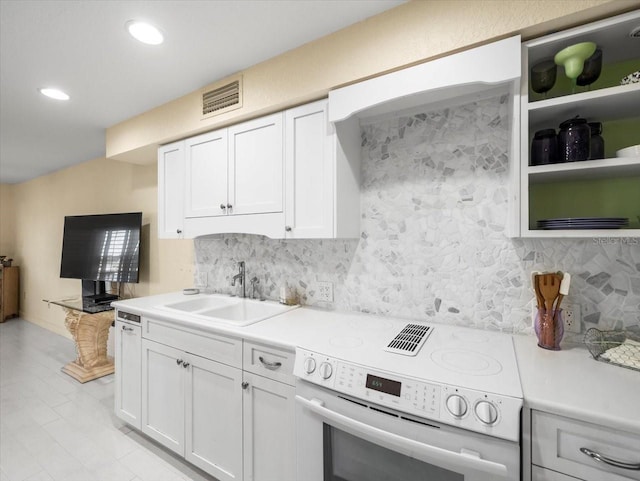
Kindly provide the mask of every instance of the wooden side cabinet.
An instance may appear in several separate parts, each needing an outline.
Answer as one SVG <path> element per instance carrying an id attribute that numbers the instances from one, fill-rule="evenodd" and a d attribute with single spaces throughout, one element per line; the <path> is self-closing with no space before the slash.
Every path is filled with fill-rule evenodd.
<path id="1" fill-rule="evenodd" d="M 15 266 L 11 267 L 0 267 L 0 322 L 4 322 L 5 320 L 19 315 L 19 267 Z"/>

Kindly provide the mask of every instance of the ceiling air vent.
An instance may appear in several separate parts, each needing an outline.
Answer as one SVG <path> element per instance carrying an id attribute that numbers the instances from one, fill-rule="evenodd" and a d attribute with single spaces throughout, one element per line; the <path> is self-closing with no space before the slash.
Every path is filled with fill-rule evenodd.
<path id="1" fill-rule="evenodd" d="M 384 350 L 390 352 L 410 356 L 415 356 L 431 333 L 433 328 L 430 326 L 415 324 L 407 324 L 395 337 L 387 346 Z"/>
<path id="2" fill-rule="evenodd" d="M 237 79 L 227 84 L 217 88 L 209 90 L 204 90 L 202 94 L 202 117 L 206 118 L 224 113 L 242 107 L 242 90 L 241 79 Z"/>

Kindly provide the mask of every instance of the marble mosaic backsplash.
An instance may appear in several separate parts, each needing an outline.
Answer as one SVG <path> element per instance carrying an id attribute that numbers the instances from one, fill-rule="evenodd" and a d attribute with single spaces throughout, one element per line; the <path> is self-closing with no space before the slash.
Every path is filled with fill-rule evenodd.
<path id="1" fill-rule="evenodd" d="M 607 329 L 640 326 L 640 239 L 523 240 L 505 237 L 508 198 L 507 97 L 498 97 L 442 110 L 398 117 L 362 127 L 361 238 L 350 240 L 275 240 L 259 236 L 232 234 L 195 239 L 196 272 L 207 272 L 209 289 L 232 294 L 230 279 L 237 271 L 237 261 L 246 261 L 247 280 L 256 275 L 263 296 L 277 300 L 280 286 L 287 282 L 296 289 L 302 304 L 348 311 L 359 311 L 414 320 L 434 321 L 518 333 L 531 332 L 531 310 L 534 302 L 529 273 L 534 270 L 563 271 L 573 274 L 569 300 L 581 306 L 583 327 Z M 331 281 L 334 286 L 334 302 L 319 302 L 317 281 Z"/>

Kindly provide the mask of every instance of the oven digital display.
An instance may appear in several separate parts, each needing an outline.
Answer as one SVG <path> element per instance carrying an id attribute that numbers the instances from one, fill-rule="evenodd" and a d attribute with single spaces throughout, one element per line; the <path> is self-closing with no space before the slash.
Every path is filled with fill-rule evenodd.
<path id="1" fill-rule="evenodd" d="M 366 383 L 366 387 L 374 390 L 389 394 L 395 396 L 400 397 L 401 389 L 401 382 L 391 380 L 379 377 L 371 374 L 367 374 Z"/>

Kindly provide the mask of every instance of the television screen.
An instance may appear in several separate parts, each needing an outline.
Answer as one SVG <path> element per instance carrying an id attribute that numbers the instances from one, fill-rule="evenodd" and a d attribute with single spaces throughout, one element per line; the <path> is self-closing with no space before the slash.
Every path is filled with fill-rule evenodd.
<path id="1" fill-rule="evenodd" d="M 142 212 L 99 215 L 65 216 L 60 277 L 88 280 L 134 283 L 139 281 L 140 238 L 142 219 Z"/>

